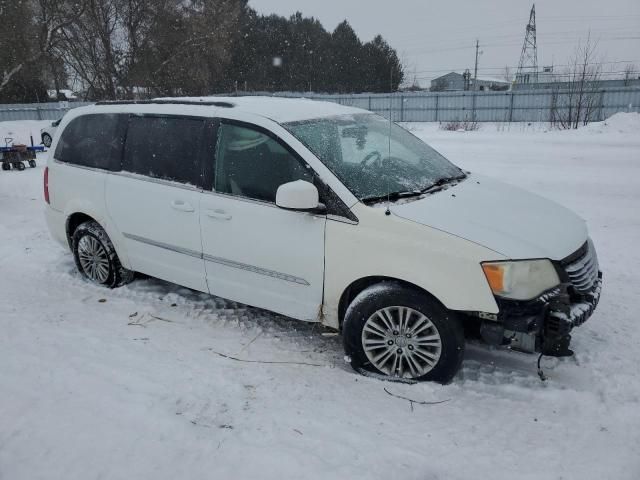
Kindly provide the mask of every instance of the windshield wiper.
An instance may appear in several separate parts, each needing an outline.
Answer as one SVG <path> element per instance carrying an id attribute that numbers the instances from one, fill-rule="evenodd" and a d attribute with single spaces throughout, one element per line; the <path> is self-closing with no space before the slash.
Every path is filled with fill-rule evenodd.
<path id="1" fill-rule="evenodd" d="M 397 200 L 401 198 L 405 198 L 409 197 L 422 195 L 423 192 L 419 190 L 415 190 L 411 191 L 406 191 L 392 192 L 387 195 L 374 196 L 361 199 L 362 203 L 374 203 L 384 201 L 388 199 L 391 200 Z"/>
<path id="2" fill-rule="evenodd" d="M 429 193 L 433 193 L 437 191 L 442 190 L 444 186 L 459 180 L 466 179 L 467 175 L 463 173 L 463 174 L 457 176 L 449 177 L 443 177 L 437 180 L 431 185 L 427 187 L 420 191 L 421 194 Z"/>
<path id="3" fill-rule="evenodd" d="M 462 180 L 468 176 L 464 173 L 460 175 L 451 177 L 443 177 L 437 180 L 431 185 L 421 190 L 416 190 L 393 192 L 387 195 L 374 196 L 361 199 L 362 203 L 374 203 L 384 201 L 388 199 L 394 201 L 403 198 L 418 196 L 428 193 L 433 193 L 444 188 L 445 185 L 452 183 L 455 181 Z"/>

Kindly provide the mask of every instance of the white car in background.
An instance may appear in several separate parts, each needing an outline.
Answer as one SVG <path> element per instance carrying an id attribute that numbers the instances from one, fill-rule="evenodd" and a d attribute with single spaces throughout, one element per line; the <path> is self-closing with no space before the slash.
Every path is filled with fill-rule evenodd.
<path id="1" fill-rule="evenodd" d="M 62 119 L 58 119 L 46 127 L 41 129 L 41 143 L 47 148 L 51 147 L 54 135 Z"/>
<path id="2" fill-rule="evenodd" d="M 534 194 L 461 169 L 403 128 L 365 110 L 297 98 L 217 98 L 207 99 L 169 99 L 141 102 L 114 102 L 73 109 L 62 119 L 43 178 L 48 224 L 53 236 L 72 251 L 78 270 L 90 281 L 112 288 L 126 283 L 138 272 L 305 321 L 319 322 L 342 332 L 346 354 L 355 370 L 411 380 L 450 381 L 462 363 L 466 336 L 475 335 L 490 344 L 558 356 L 569 355 L 570 331 L 590 317 L 600 297 L 601 279 L 596 254 L 584 221 L 567 209 Z"/>

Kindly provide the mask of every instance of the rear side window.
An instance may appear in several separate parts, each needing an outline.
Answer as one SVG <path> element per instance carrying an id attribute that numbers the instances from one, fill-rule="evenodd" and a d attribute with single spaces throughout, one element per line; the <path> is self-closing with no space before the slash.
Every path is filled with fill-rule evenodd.
<path id="1" fill-rule="evenodd" d="M 125 135 L 127 114 L 93 114 L 78 117 L 72 120 L 63 131 L 57 146 L 54 157 L 60 161 L 72 164 L 115 171 L 120 170 L 120 162 Z"/>
<path id="2" fill-rule="evenodd" d="M 129 120 L 129 126 L 124 151 L 123 170 L 155 178 L 173 181 L 196 186 L 202 186 L 202 151 L 204 124 L 204 120 L 185 117 L 132 116 Z"/>

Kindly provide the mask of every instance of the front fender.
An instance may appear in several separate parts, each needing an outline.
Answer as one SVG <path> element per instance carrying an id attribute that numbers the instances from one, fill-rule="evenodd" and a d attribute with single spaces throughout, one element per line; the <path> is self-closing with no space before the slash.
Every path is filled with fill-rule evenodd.
<path id="1" fill-rule="evenodd" d="M 355 225 L 329 220 L 327 224 L 325 255 L 325 289 L 323 303 L 324 323 L 334 328 L 339 328 L 339 302 L 343 293 L 353 282 L 366 277 L 384 277 L 397 279 L 413 284 L 428 292 L 450 310 L 475 311 L 498 313 L 498 307 L 479 263 L 491 259 L 505 259 L 500 254 L 462 238 L 393 215 L 385 215 L 384 208 L 373 208 L 357 203 L 353 210 L 360 223 Z"/>

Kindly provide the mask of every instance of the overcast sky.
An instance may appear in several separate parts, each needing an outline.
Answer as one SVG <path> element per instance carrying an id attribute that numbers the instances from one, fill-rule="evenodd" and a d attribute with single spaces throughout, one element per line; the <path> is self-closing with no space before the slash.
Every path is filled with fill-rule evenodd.
<path id="1" fill-rule="evenodd" d="M 506 65 L 516 72 L 532 2 L 528 0 L 503 0 L 481 1 L 441 0 L 437 2 L 420 0 L 250 0 L 250 5 L 261 13 L 275 13 L 287 16 L 299 10 L 306 16 L 316 16 L 329 31 L 346 18 L 363 40 L 368 40 L 380 32 L 404 59 L 409 77 L 415 76 L 425 85 L 430 79 L 453 70 L 461 72 L 467 67 L 473 72 L 476 37 L 480 40 L 481 50 L 479 75 L 500 77 Z M 615 72 L 624 70 L 624 64 L 612 62 L 632 62 L 640 70 L 640 0 L 537 0 L 536 5 L 539 66 L 555 64 L 556 70 L 562 68 L 578 43 L 586 38 L 589 31 L 598 42 L 599 57 L 606 61 L 605 70 Z"/>

